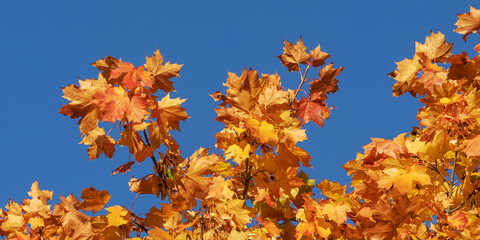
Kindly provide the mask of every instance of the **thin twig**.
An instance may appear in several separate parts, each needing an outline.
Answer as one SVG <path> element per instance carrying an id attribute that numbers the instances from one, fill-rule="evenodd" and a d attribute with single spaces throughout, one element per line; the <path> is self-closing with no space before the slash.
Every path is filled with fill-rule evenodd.
<path id="1" fill-rule="evenodd" d="M 451 174 L 449 184 L 449 191 L 448 198 L 451 199 L 452 197 L 452 192 L 454 184 L 455 170 L 455 168 L 457 160 L 458 155 L 458 151 L 455 152 L 455 153 L 453 165 Z M 450 205 L 447 209 L 447 212 L 450 213 L 453 211 L 450 211 Z M 459 146 L 459 141 L 457 138 L 457 149 Z"/>
<path id="2" fill-rule="evenodd" d="M 154 169 L 157 176 L 161 180 L 170 203 L 172 202 L 171 195 L 168 188 L 165 176 L 164 175 L 161 170 L 155 157 L 155 155 L 153 155 L 150 157 L 154 165 Z M 145 130 L 143 130 L 143 132 L 146 142 L 146 146 L 151 146 L 150 142 L 149 141 L 148 136 Z"/>
<path id="3" fill-rule="evenodd" d="M 293 102 L 296 98 L 299 92 L 303 85 L 306 81 L 306 76 L 309 69 L 311 65 L 307 65 L 307 66 L 303 75 L 302 76 L 300 65 L 298 65 L 299 69 L 300 77 L 301 77 L 301 81 L 295 92 L 295 94 L 291 100 L 290 104 L 294 103 Z"/>
<path id="4" fill-rule="evenodd" d="M 447 209 L 446 211 L 447 213 L 451 213 L 459 209 L 474 195 L 475 195 L 476 191 L 476 190 L 472 192 L 471 192 L 467 198 L 463 203 L 458 206 L 450 210 L 451 209 Z"/>
<path id="5" fill-rule="evenodd" d="M 441 174 L 436 166 L 435 167 L 431 166 L 428 166 L 428 168 L 432 170 L 433 171 L 434 171 L 444 179 L 444 181 L 449 182 L 449 180 L 444 176 L 442 175 L 444 174 Z"/>

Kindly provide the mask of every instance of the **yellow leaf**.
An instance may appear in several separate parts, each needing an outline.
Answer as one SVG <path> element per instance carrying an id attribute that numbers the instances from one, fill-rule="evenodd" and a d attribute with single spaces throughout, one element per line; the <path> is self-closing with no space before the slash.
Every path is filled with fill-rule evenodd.
<path id="1" fill-rule="evenodd" d="M 387 169 L 383 171 L 387 176 L 377 182 L 380 187 L 387 189 L 392 188 L 392 184 L 399 192 L 403 194 L 414 188 L 413 184 L 417 183 L 421 185 L 431 185 L 430 176 L 426 172 L 426 168 L 418 165 L 413 165 L 407 172 L 405 169 L 397 168 L 393 168 Z"/>
<path id="2" fill-rule="evenodd" d="M 128 223 L 130 213 L 124 208 L 119 206 L 113 206 L 105 209 L 109 212 L 107 215 L 108 221 L 110 226 L 119 226 Z"/>

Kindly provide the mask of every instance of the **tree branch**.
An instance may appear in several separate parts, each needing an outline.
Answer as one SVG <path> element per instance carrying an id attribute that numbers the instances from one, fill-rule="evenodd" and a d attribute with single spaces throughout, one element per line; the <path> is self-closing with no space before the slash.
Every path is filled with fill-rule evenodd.
<path id="1" fill-rule="evenodd" d="M 455 153 L 453 165 L 451 174 L 449 184 L 449 191 L 448 198 L 451 199 L 452 197 L 452 192 L 454 184 L 455 170 L 455 168 L 457 160 L 458 154 L 458 149 Z M 450 206 L 449 206 L 446 211 L 447 213 L 451 213 Z M 457 138 L 457 149 L 459 146 L 459 141 Z"/>
<path id="2" fill-rule="evenodd" d="M 307 65 L 307 66 L 303 75 L 302 76 L 300 65 L 298 64 L 300 76 L 301 77 L 301 81 L 299 85 L 295 91 L 295 95 L 293 97 L 290 102 L 291 105 L 296 98 L 299 92 L 303 85 L 306 81 L 306 76 L 309 69 L 311 65 Z"/>
<path id="3" fill-rule="evenodd" d="M 249 166 L 250 164 L 250 158 L 247 158 L 246 160 L 246 164 L 245 177 L 245 182 L 244 184 L 245 186 L 242 193 L 243 199 L 245 200 L 244 205 L 245 205 L 247 197 L 249 185 L 251 178 L 251 166 Z"/>
<path id="4" fill-rule="evenodd" d="M 165 176 L 161 170 L 155 157 L 155 155 L 153 155 L 150 157 L 154 165 L 154 169 L 157 176 L 162 183 L 165 191 L 170 202 L 171 203 L 172 201 L 170 192 L 168 188 Z M 146 142 L 146 146 L 151 146 L 150 142 L 149 141 L 148 136 L 145 130 L 143 130 L 143 132 Z"/>
<path id="5" fill-rule="evenodd" d="M 464 206 L 465 203 L 469 201 L 470 198 L 474 195 L 475 195 L 476 191 L 475 189 L 474 191 L 470 193 L 466 200 L 464 201 L 458 206 L 452 209 L 447 208 L 446 213 L 451 213 L 459 209 Z"/>

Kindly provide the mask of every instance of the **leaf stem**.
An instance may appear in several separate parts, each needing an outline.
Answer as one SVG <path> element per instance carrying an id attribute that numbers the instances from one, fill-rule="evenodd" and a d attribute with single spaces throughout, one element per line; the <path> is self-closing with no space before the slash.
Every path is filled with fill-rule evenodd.
<path id="1" fill-rule="evenodd" d="M 301 81 L 299 85 L 295 91 L 295 95 L 293 97 L 290 102 L 291 105 L 296 98 L 299 92 L 303 85 L 306 81 L 306 76 L 311 65 L 309 63 L 306 68 L 304 73 L 302 74 L 301 70 L 300 65 L 298 65 L 299 69 L 300 77 L 301 77 Z"/>

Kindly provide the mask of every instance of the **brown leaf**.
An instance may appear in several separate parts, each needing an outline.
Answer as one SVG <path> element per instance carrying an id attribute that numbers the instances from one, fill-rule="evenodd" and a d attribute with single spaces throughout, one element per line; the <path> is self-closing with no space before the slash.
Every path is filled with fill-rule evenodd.
<path id="1" fill-rule="evenodd" d="M 80 143 L 86 145 L 90 145 L 88 149 L 87 149 L 90 160 L 97 159 L 103 152 L 107 157 L 112 158 L 115 151 L 115 141 L 110 136 L 106 135 L 104 129 L 98 127 L 93 130 L 84 137 Z"/>
<path id="2" fill-rule="evenodd" d="M 160 191 L 164 190 L 160 187 L 162 185 L 161 184 L 157 177 L 153 174 L 150 174 L 140 179 L 132 178 L 129 182 L 130 191 L 133 192 L 143 194 L 155 194 L 158 198 Z M 162 197 L 164 196 L 162 193 Z"/>
<path id="3" fill-rule="evenodd" d="M 92 210 L 93 214 L 101 210 L 110 199 L 111 197 L 108 192 L 109 191 L 104 190 L 100 191 L 92 187 L 90 187 L 90 188 L 82 190 L 82 194 L 81 199 L 82 197 L 83 201 L 79 206 L 79 208 L 85 211 L 87 211 Z"/>
<path id="4" fill-rule="evenodd" d="M 333 68 L 333 63 L 330 64 L 325 66 L 321 69 L 319 71 L 319 78 L 314 80 L 310 82 L 310 94 L 316 93 L 320 93 L 322 98 L 326 100 L 326 94 L 330 93 L 334 93 L 339 90 L 338 86 L 338 82 L 339 82 L 336 78 L 341 72 L 341 71 L 345 68 L 341 67 L 337 69 Z"/>
<path id="5" fill-rule="evenodd" d="M 466 40 L 469 34 L 474 33 L 479 30 L 480 30 L 480 10 L 474 8 L 474 7 L 470 6 L 470 12 L 468 13 L 457 14 L 458 19 L 456 23 L 454 24 L 458 27 L 454 31 L 460 34 L 464 34 L 463 38 L 466 42 Z"/>
<path id="6" fill-rule="evenodd" d="M 331 55 L 325 52 L 323 52 L 322 53 L 321 48 L 319 44 L 316 48 L 310 51 L 310 55 L 312 59 L 310 64 L 314 67 L 317 67 L 322 65 L 325 64 L 325 60 L 332 56 Z"/>
<path id="7" fill-rule="evenodd" d="M 295 44 L 285 41 L 284 42 L 285 47 L 283 48 L 285 52 L 281 55 L 277 56 L 281 61 L 283 66 L 287 67 L 289 72 L 290 71 L 298 71 L 299 69 L 299 64 L 307 64 L 311 57 L 310 55 L 306 53 L 306 48 L 303 43 L 301 37 L 298 42 Z"/>
<path id="8" fill-rule="evenodd" d="M 131 166 L 136 162 L 133 161 L 131 161 L 127 163 L 118 167 L 114 170 L 112 171 L 112 175 L 114 175 L 118 173 L 124 174 L 125 173 L 128 171 L 130 171 Z"/>

